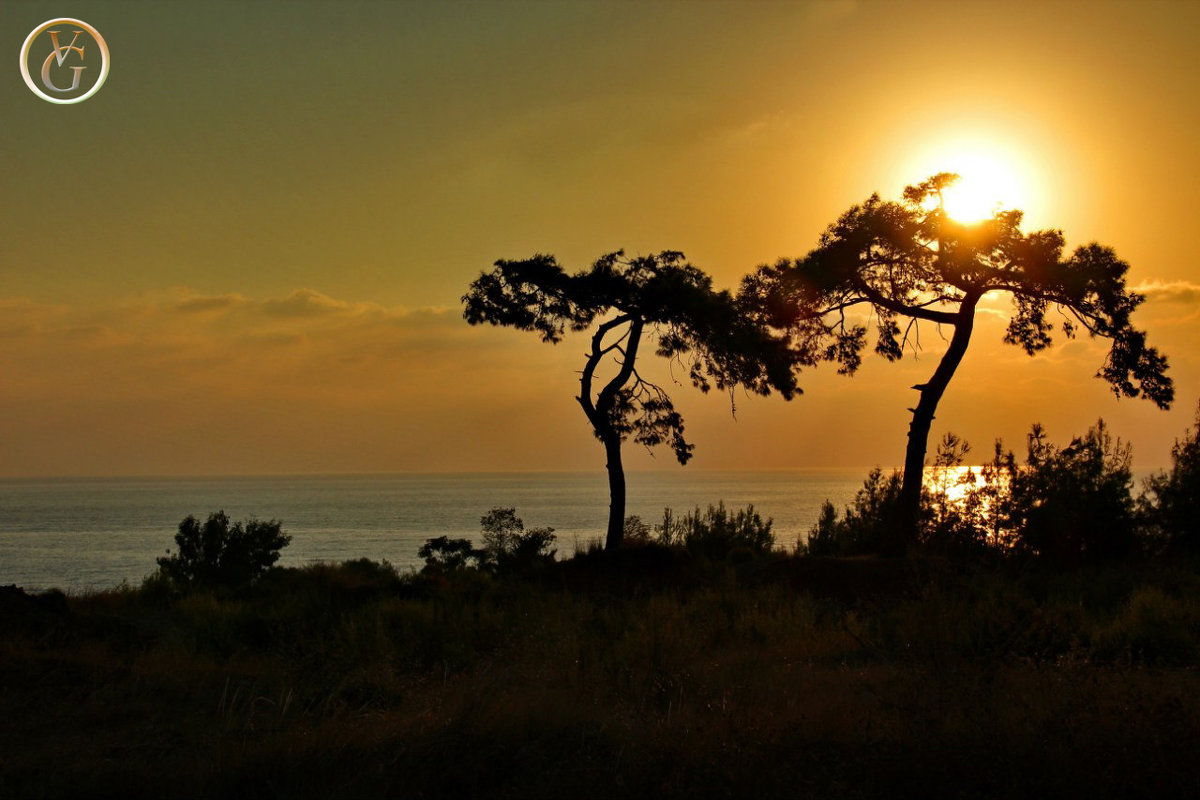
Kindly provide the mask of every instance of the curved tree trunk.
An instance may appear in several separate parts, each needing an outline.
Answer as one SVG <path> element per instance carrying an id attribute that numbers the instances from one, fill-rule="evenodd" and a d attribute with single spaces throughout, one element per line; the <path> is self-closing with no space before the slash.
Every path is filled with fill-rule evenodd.
<path id="1" fill-rule="evenodd" d="M 903 473 L 903 479 L 895 522 L 884 545 L 885 554 L 902 555 L 917 539 L 919 522 L 921 493 L 928 438 L 937 406 L 966 351 L 973 329 L 975 307 L 981 295 L 967 294 L 955 315 L 954 332 L 949 345 L 929 382 L 917 387 L 921 394 L 910 424 Z"/>
<path id="2" fill-rule="evenodd" d="M 621 456 L 621 435 L 613 427 L 611 416 L 621 390 L 632 376 L 644 323 L 642 319 L 629 315 L 623 315 L 601 325 L 592 337 L 592 348 L 581 376 L 581 392 L 577 398 L 597 437 L 604 443 L 610 495 L 610 507 L 606 533 L 605 550 L 620 548 L 623 539 L 626 497 L 626 485 Z M 591 397 L 595 370 L 605 356 L 615 350 L 622 354 L 621 366 L 616 375 L 601 389 L 595 401 Z M 620 341 L 604 346 L 604 335 L 623 324 L 629 325 L 624 348 L 620 348 Z"/>

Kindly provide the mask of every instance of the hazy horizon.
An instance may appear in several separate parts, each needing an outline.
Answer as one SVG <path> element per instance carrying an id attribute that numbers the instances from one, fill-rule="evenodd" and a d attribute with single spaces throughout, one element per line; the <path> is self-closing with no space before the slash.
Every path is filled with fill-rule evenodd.
<path id="1" fill-rule="evenodd" d="M 406 470 L 362 472 L 224 473 L 161 474 L 51 475 L 0 475 L 0 482 L 128 482 L 283 479 L 294 478 L 362 479 L 396 477 L 511 476 L 567 476 L 590 475 L 602 478 L 606 472 L 602 464 L 590 469 L 560 470 L 540 470 L 536 469 L 452 471 L 448 470 Z M 705 467 L 682 467 L 675 464 L 654 468 L 639 468 L 626 470 L 626 476 L 673 474 L 684 476 L 693 473 L 707 475 L 723 474 L 727 475 L 832 474 L 865 479 L 872 469 L 882 469 L 885 473 L 902 471 L 902 465 L 818 466 L 738 469 Z M 1161 465 L 1137 466 L 1131 470 L 1134 482 L 1134 493 L 1138 491 L 1140 481 L 1151 474 L 1169 470 L 1171 465 L 1167 463 Z M 987 465 L 983 462 L 971 462 L 954 468 L 977 470 Z M 938 468 L 928 464 L 924 470 L 929 473 Z"/>

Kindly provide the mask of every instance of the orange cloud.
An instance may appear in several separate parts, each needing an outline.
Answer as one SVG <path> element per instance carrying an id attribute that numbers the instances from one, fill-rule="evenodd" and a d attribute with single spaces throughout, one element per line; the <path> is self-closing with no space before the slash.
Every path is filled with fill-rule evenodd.
<path id="1" fill-rule="evenodd" d="M 1148 302 L 1161 303 L 1173 303 L 1193 305 L 1200 304 L 1200 284 L 1184 281 L 1165 282 L 1157 280 L 1151 280 L 1133 287 L 1133 291 L 1137 292 L 1145 296 Z"/>
<path id="2" fill-rule="evenodd" d="M 0 439 L 0 475 L 254 473 L 422 470 L 600 469 L 603 457 L 575 403 L 581 349 L 573 338 L 553 348 L 517 331 L 466 325 L 457 308 L 410 308 L 342 299 L 306 287 L 268 298 L 174 287 L 109 305 L 69 306 L 0 298 Z M 668 387 L 688 422 L 701 468 L 893 464 L 901 453 L 912 384 L 926 380 L 945 344 L 935 327 L 920 331 L 922 352 L 895 365 L 870 357 L 853 379 L 818 368 L 800 377 L 806 394 L 793 403 L 736 394 L 738 421 L 731 420 L 728 395 L 699 395 L 663 361 L 647 357 L 644 374 Z M 1154 421 L 1160 443 L 1131 434 L 1145 453 L 1163 452 L 1184 424 L 1130 402 L 1117 407 L 1102 383 L 1091 378 L 1103 358 L 1103 343 L 1085 339 L 1061 343 L 1032 359 L 1001 343 L 1004 303 L 998 300 L 981 320 L 975 342 L 953 384 L 938 424 L 983 444 L 998 435 L 1017 439 L 1038 418 L 1076 432 L 1111 412 Z M 1195 369 L 1188 364 L 1186 345 L 1163 335 L 1163 350 L 1171 357 L 1182 399 L 1196 396 Z M 675 467 L 632 446 L 628 456 L 631 469 Z M 1161 332 L 1188 336 L 1192 328 L 1177 325 Z M 1045 415 L 1062 405 L 1078 417 Z M 1068 396 L 1087 401 L 1066 406 L 1057 399 Z M 1159 343 L 1157 325 L 1150 325 L 1152 342 Z"/>
<path id="3" fill-rule="evenodd" d="M 175 304 L 174 310 L 187 313 L 223 312 L 242 305 L 246 303 L 246 298 L 238 294 L 224 294 L 211 296 L 197 295 L 189 296 Z"/>
<path id="4" fill-rule="evenodd" d="M 568 419 L 574 412 L 568 391 L 545 389 L 546 380 L 560 379 L 568 388 L 574 376 L 557 361 L 567 354 L 516 334 L 468 327 L 456 308 L 407 308 L 348 301 L 304 287 L 281 296 L 258 298 L 235 293 L 207 294 L 177 287 L 116 303 L 83 307 L 40 304 L 20 299 L 0 299 L 0 365 L 6 388 L 0 395 L 0 474 L 106 474 L 264 472 L 415 469 L 430 465 L 480 467 L 465 460 L 469 448 L 438 449 L 439 438 L 477 439 L 479 430 L 495 425 L 494 415 L 521 412 L 529 427 L 548 416 L 544 407 L 560 406 Z"/>

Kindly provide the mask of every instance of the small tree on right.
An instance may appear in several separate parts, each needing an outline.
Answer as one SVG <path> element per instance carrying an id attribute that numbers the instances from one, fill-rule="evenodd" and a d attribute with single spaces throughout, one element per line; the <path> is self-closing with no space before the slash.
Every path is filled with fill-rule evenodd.
<path id="1" fill-rule="evenodd" d="M 993 466 L 1006 484 L 995 510 L 1008 534 L 1008 544 L 1017 552 L 1031 555 L 1045 562 L 1063 567 L 1128 557 L 1139 548 L 1132 486 L 1131 447 L 1112 437 L 1102 419 L 1083 436 L 1074 438 L 1062 449 L 1049 442 L 1041 425 L 1034 425 L 1027 439 L 1027 454 L 1024 466 L 1017 466 L 1012 453 L 1002 454 L 999 442 Z"/>
<path id="2" fill-rule="evenodd" d="M 1152 533 L 1167 550 L 1200 553 L 1200 409 L 1198 407 L 1194 427 L 1186 431 L 1183 440 L 1175 442 L 1172 451 L 1172 466 L 1168 472 L 1160 472 L 1150 477 L 1141 500 L 1142 512 Z"/>
<path id="3" fill-rule="evenodd" d="M 1174 394 L 1166 359 L 1146 343 L 1146 334 L 1132 325 L 1131 314 L 1144 298 L 1126 288 L 1127 266 L 1110 248 L 1092 242 L 1064 256 L 1064 236 L 1058 229 L 1021 233 L 1022 211 L 1000 211 L 977 223 L 962 223 L 947 214 L 942 193 L 958 176 L 941 172 L 921 184 L 905 188 L 903 202 L 882 201 L 877 194 L 844 213 L 821 237 L 818 246 L 805 257 L 762 267 L 744 280 L 741 292 L 744 306 L 757 309 L 766 324 L 787 330 L 808 348 L 822 341 L 821 358 L 839 361 L 842 373 L 851 374 L 859 368 L 869 329 L 846 314 L 857 307 L 868 309 L 875 323 L 875 352 L 891 362 L 918 348 L 920 323 L 949 327 L 952 336 L 929 381 L 911 387 L 920 393 L 912 413 L 896 514 L 882 549 L 898 554 L 917 541 L 923 475 L 929 434 L 937 407 L 970 343 L 978 303 L 988 292 L 1004 292 L 1014 297 L 1016 309 L 1003 340 L 1032 354 L 1049 347 L 1055 327 L 1048 312 L 1061 311 L 1059 330 L 1070 339 L 1081 329 L 1112 344 L 1098 372 L 1118 396 L 1144 397 L 1165 410 Z"/>

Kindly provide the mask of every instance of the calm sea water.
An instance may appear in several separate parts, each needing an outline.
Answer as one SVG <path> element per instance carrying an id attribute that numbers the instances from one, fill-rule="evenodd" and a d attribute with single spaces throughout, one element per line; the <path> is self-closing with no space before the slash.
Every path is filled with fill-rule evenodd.
<path id="1" fill-rule="evenodd" d="M 29 479 L 0 481 L 0 585 L 15 584 L 31 590 L 55 587 L 74 592 L 110 588 L 125 580 L 135 584 L 155 569 L 155 558 L 174 548 L 173 536 L 181 519 L 223 509 L 232 518 L 280 519 L 293 539 L 278 562 L 285 566 L 359 558 L 386 559 L 401 569 L 420 565 L 416 550 L 430 536 L 478 537 L 480 516 L 495 506 L 513 506 L 526 525 L 555 527 L 560 555 L 603 535 L 607 514 L 607 483 L 603 472 L 590 473 L 426 474 L 148 479 Z M 840 508 L 851 500 L 867 470 L 732 472 L 680 470 L 671 472 L 629 473 L 627 511 L 650 523 L 660 521 L 665 506 L 680 512 L 722 501 L 731 509 L 752 504 L 764 517 L 772 517 L 778 543 L 789 546 L 815 523 L 824 500 L 830 499 Z"/>

